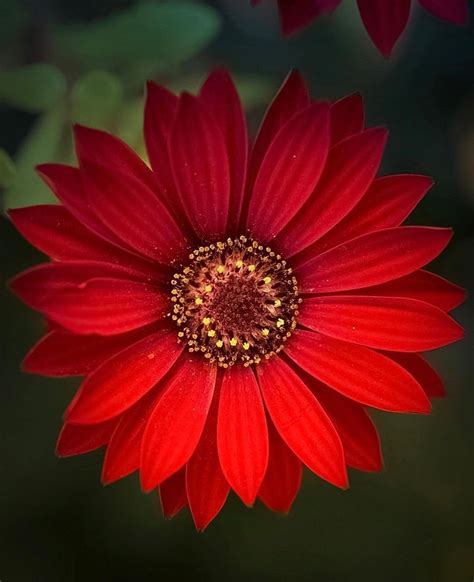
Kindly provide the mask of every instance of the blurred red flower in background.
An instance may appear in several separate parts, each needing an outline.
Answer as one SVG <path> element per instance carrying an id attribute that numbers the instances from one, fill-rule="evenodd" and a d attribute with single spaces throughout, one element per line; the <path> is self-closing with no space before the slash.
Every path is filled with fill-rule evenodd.
<path id="1" fill-rule="evenodd" d="M 412 2 L 411 0 L 357 0 L 359 11 L 365 27 L 371 39 L 384 56 L 390 56 L 394 46 L 407 26 Z M 290 35 L 307 26 L 318 16 L 333 11 L 343 0 L 277 0 L 283 34 Z M 439 18 L 459 25 L 466 24 L 468 20 L 468 0 L 418 0 L 421 6 Z M 253 5 L 259 4 L 264 0 L 252 0 Z"/>
<path id="2" fill-rule="evenodd" d="M 197 528 L 202 529 L 221 511 L 231 487 L 248 506 L 258 498 L 273 511 L 288 512 L 299 489 L 303 465 L 337 487 L 348 487 L 346 467 L 375 472 L 382 467 L 379 439 L 366 407 L 394 412 L 429 413 L 431 397 L 444 395 L 442 382 L 420 353 L 460 340 L 463 331 L 447 313 L 463 301 L 463 290 L 422 268 L 444 249 L 452 236 L 449 229 L 401 225 L 432 184 L 431 178 L 411 174 L 376 177 L 387 136 L 385 128 L 365 129 L 362 98 L 356 93 L 333 103 L 313 101 L 299 73 L 290 74 L 267 111 L 255 141 L 249 150 L 245 117 L 232 80 L 224 70 L 210 74 L 198 96 L 176 95 L 153 83 L 148 84 L 144 133 L 151 169 L 121 141 L 107 133 L 83 127 L 74 128 L 79 168 L 56 164 L 42 165 L 38 171 L 62 203 L 11 210 L 9 215 L 21 234 L 53 260 L 18 275 L 11 288 L 29 305 L 46 316 L 50 330 L 32 349 L 23 363 L 26 371 L 51 376 L 86 376 L 68 409 L 56 449 L 60 456 L 77 455 L 106 446 L 102 482 L 110 483 L 139 470 L 143 491 L 159 489 L 163 510 L 168 517 L 189 506 Z"/>

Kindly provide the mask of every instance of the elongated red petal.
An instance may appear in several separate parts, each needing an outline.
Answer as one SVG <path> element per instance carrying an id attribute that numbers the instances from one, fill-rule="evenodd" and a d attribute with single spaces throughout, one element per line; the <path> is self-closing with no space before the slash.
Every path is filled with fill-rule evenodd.
<path id="1" fill-rule="evenodd" d="M 460 305 L 466 299 L 466 291 L 462 288 L 439 276 L 424 270 L 419 270 L 395 280 L 385 283 L 357 290 L 351 291 L 351 294 L 358 294 L 375 296 L 402 297 L 417 299 L 436 306 L 441 309 L 448 312 Z"/>
<path id="2" fill-rule="evenodd" d="M 86 165 L 90 162 L 99 165 L 104 165 L 123 174 L 129 175 L 133 176 L 136 180 L 143 182 L 147 187 L 153 191 L 157 190 L 157 183 L 154 174 L 138 155 L 123 141 L 107 132 L 79 125 L 75 125 L 74 132 L 76 151 L 80 166 Z"/>
<path id="3" fill-rule="evenodd" d="M 437 257 L 447 245 L 452 236 L 452 231 L 448 229 L 408 226 L 382 230 L 359 237 L 332 249 L 316 257 L 297 268 L 298 281 L 303 292 L 323 293 L 368 287 L 396 279 L 419 269 Z"/>
<path id="4" fill-rule="evenodd" d="M 347 465 L 359 470 L 371 472 L 381 471 L 383 464 L 380 441 L 377 431 L 367 412 L 362 406 L 319 383 L 314 382 L 309 385 L 332 420 L 341 439 L 343 446 Z"/>
<path id="5" fill-rule="evenodd" d="M 160 499 L 163 513 L 166 518 L 171 519 L 188 504 L 186 491 L 185 476 L 185 469 L 183 468 L 171 476 L 162 483 L 159 490 Z"/>
<path id="6" fill-rule="evenodd" d="M 300 0 L 296 2 L 293 0 L 278 0 L 278 4 L 281 22 L 282 33 L 285 35 L 290 35 L 300 30 L 308 25 L 312 20 L 321 15 L 332 11 L 340 4 L 341 0 Z"/>
<path id="7" fill-rule="evenodd" d="M 428 413 L 431 407 L 428 399 L 420 386 L 408 372 L 389 358 L 368 348 L 344 342 L 313 332 L 297 330 L 286 346 L 285 353 L 303 369 L 321 382 L 333 388 L 348 398 L 369 406 L 383 410 L 394 412 Z"/>
<path id="8" fill-rule="evenodd" d="M 141 482 L 144 491 L 150 491 L 182 467 L 190 458 L 196 448 L 203 430 L 214 391 L 216 376 L 216 367 L 187 357 L 180 362 L 177 372 L 170 381 L 148 421 L 143 439 L 141 459 Z"/>
<path id="9" fill-rule="evenodd" d="M 26 372 L 55 377 L 84 375 L 92 371 L 105 361 L 115 354 L 136 341 L 148 333 L 147 329 L 138 329 L 124 334 L 109 336 L 90 335 L 86 336 L 74 334 L 61 330 L 52 330 L 37 342 L 29 352 L 23 362 L 23 368 Z"/>
<path id="10" fill-rule="evenodd" d="M 428 363 L 424 357 L 419 354 L 392 352 L 385 352 L 385 354 L 406 369 L 418 382 L 422 387 L 426 394 L 431 398 L 442 398 L 446 395 L 443 381 L 433 367 Z"/>
<path id="11" fill-rule="evenodd" d="M 85 380 L 81 388 L 81 395 L 77 402 L 68 415 L 68 421 L 83 424 L 95 424 L 116 416 L 128 409 L 158 383 L 173 365 L 184 348 L 177 343 L 175 333 L 171 331 L 161 330 L 128 347 L 107 361 Z"/>
<path id="12" fill-rule="evenodd" d="M 308 248 L 303 254 L 306 260 L 312 255 L 319 254 L 327 250 L 351 239 L 373 231 L 400 226 L 433 184 L 432 179 L 424 176 L 412 175 L 391 175 L 375 179 L 360 201 L 348 215 L 325 235 Z M 304 262 L 299 257 L 299 262 Z"/>
<path id="13" fill-rule="evenodd" d="M 354 93 L 338 100 L 331 105 L 331 144 L 333 145 L 351 136 L 363 131 L 365 118 L 364 105 L 362 97 L 359 93 Z"/>
<path id="14" fill-rule="evenodd" d="M 108 227 L 123 241 L 138 252 L 151 259 L 168 264 L 178 257 L 182 257 L 186 254 L 187 242 L 185 236 L 169 212 L 153 191 L 144 184 L 130 175 L 97 164 L 87 163 L 82 173 L 84 188 L 87 190 L 90 202 L 99 216 Z"/>
<path id="15" fill-rule="evenodd" d="M 452 22 L 455 24 L 462 25 L 467 24 L 469 17 L 469 8 L 467 0 L 419 0 L 419 2 L 424 8 L 432 13 L 439 18 Z"/>
<path id="16" fill-rule="evenodd" d="M 300 461 L 284 442 L 271 422 L 268 423 L 269 435 L 269 460 L 267 470 L 258 495 L 259 499 L 270 509 L 277 512 L 288 513 L 300 488 L 302 471 L 302 467 Z"/>
<path id="17" fill-rule="evenodd" d="M 151 323 L 162 317 L 168 307 L 168 300 L 157 287 L 141 282 L 117 278 L 129 276 L 128 269 L 105 263 L 69 262 L 52 264 L 40 265 L 22 273 L 11 281 L 11 288 L 21 299 L 31 307 L 46 314 L 49 318 L 70 331 L 81 334 L 90 334 L 113 335 L 126 332 Z"/>
<path id="18" fill-rule="evenodd" d="M 382 128 L 371 129 L 348 138 L 330 150 L 327 163 L 322 176 L 314 192 L 300 211 L 277 238 L 276 243 L 278 249 L 287 257 L 294 255 L 320 238 L 348 214 L 362 197 L 369 187 L 378 169 L 386 140 L 387 132 Z"/>
<path id="19" fill-rule="evenodd" d="M 260 364 L 257 368 L 257 373 L 265 404 L 279 434 L 289 447 L 305 465 L 322 478 L 339 487 L 345 488 L 348 484 L 342 445 L 334 426 L 316 398 L 310 391 L 299 377 L 279 356 L 274 356 L 270 361 Z"/>
<path id="20" fill-rule="evenodd" d="M 196 98 L 184 93 L 180 99 L 176 119 L 170 139 L 170 148 L 173 173 L 183 207 L 194 230 L 203 240 L 211 240 L 225 236 L 229 209 L 230 188 L 229 159 L 223 134 L 215 118 L 209 114 L 206 107 Z"/>
<path id="21" fill-rule="evenodd" d="M 227 371 L 224 375 L 220 396 L 217 430 L 217 439 L 220 462 L 224 473 L 230 485 L 241 498 L 246 505 L 253 505 L 266 471 L 268 460 L 268 435 L 264 408 L 259 388 L 255 376 L 250 368 L 236 367 Z"/>
<path id="22" fill-rule="evenodd" d="M 162 383 L 160 383 L 137 402 L 122 415 L 114 431 L 107 448 L 104 460 L 102 475 L 102 484 L 109 484 L 127 476 L 139 469 L 142 438 L 149 416 L 162 394 Z"/>
<path id="23" fill-rule="evenodd" d="M 247 165 L 248 147 L 247 127 L 245 116 L 239 96 L 229 73 L 222 68 L 211 73 L 203 85 L 200 92 L 200 98 L 205 103 L 216 120 L 223 133 L 229 158 L 230 184 L 229 218 L 227 227 L 229 232 L 235 235 L 238 229 L 240 216 L 242 207 Z"/>
<path id="24" fill-rule="evenodd" d="M 129 249 L 127 245 L 109 229 L 97 215 L 89 202 L 88 196 L 83 187 L 81 170 L 77 168 L 61 164 L 43 164 L 36 167 L 39 175 L 45 182 L 55 195 L 79 222 L 103 238 L 121 247 Z"/>
<path id="25" fill-rule="evenodd" d="M 60 433 L 56 447 L 56 454 L 60 457 L 65 457 L 88 453 L 102 447 L 108 443 L 119 420 L 120 419 L 113 419 L 106 422 L 89 426 L 82 426 L 69 423 L 65 423 Z"/>
<path id="26" fill-rule="evenodd" d="M 169 280 L 169 273 L 156 264 L 144 260 L 137 256 L 131 254 L 108 242 L 83 226 L 65 207 L 58 205 L 38 205 L 34 206 L 9 210 L 9 215 L 15 226 L 26 239 L 37 248 L 55 260 L 92 260 L 120 264 L 143 272 L 144 277 L 151 277 L 157 280 Z"/>
<path id="27" fill-rule="evenodd" d="M 256 179 L 250 203 L 247 225 L 254 238 L 262 242 L 266 242 L 275 236 L 301 208 L 316 186 L 323 170 L 327 157 L 330 137 L 329 133 L 330 127 L 329 106 L 324 103 L 315 103 L 292 118 L 278 133 L 267 151 Z"/>
<path id="28" fill-rule="evenodd" d="M 251 156 L 249 161 L 248 182 L 248 190 L 251 192 L 263 160 L 270 145 L 280 129 L 298 112 L 304 109 L 310 105 L 310 98 L 308 89 L 302 76 L 298 71 L 293 70 L 285 80 L 266 112 L 251 152 Z"/>
<path id="29" fill-rule="evenodd" d="M 441 309 L 419 300 L 404 298 L 341 295 L 333 296 L 307 298 L 301 308 L 299 323 L 316 331 L 334 338 L 379 349 L 407 352 L 419 352 L 438 348 L 458 340 L 463 336 L 463 329 Z"/>
<path id="30" fill-rule="evenodd" d="M 357 0 L 359 11 L 365 27 L 370 37 L 379 50 L 385 57 L 389 57 L 395 44 L 407 25 L 410 12 L 411 0 Z"/>
<path id="31" fill-rule="evenodd" d="M 230 487 L 221 468 L 217 446 L 217 422 L 219 398 L 219 389 L 216 385 L 216 390 L 199 444 L 186 466 L 186 484 L 190 510 L 197 530 L 203 531 L 222 509 L 229 493 Z"/>
<path id="32" fill-rule="evenodd" d="M 179 98 L 164 87 L 149 80 L 146 87 L 146 97 L 144 117 L 144 136 L 150 163 L 162 188 L 163 196 L 170 207 L 176 212 L 181 210 L 174 183 L 169 155 L 169 139 L 176 114 Z"/>

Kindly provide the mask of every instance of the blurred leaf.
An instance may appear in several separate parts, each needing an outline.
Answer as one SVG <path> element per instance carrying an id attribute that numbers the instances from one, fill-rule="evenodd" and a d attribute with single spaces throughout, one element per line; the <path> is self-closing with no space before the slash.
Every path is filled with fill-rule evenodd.
<path id="1" fill-rule="evenodd" d="M 60 70 L 51 64 L 43 63 L 37 63 L 9 71 L 0 72 L 0 100 L 13 107 L 31 112 L 38 112 L 46 110 L 52 107 L 64 96 L 66 89 L 66 81 Z"/>
<path id="2" fill-rule="evenodd" d="M 0 0 L 0 48 L 8 44 L 21 30 L 26 20 L 24 10 L 18 1 L 14 0 Z"/>
<path id="3" fill-rule="evenodd" d="M 97 67 L 114 68 L 133 65 L 141 61 L 156 61 L 162 71 L 190 57 L 211 41 L 218 31 L 220 22 L 217 12 L 211 8 L 202 4 L 175 1 L 164 3 L 142 3 L 104 19 L 83 25 L 63 27 L 53 32 L 53 45 L 61 58 L 70 58 L 87 67 L 93 66 Z"/>
<path id="4" fill-rule="evenodd" d="M 26 206 L 34 204 L 57 202 L 52 193 L 36 174 L 35 167 L 39 164 L 59 160 L 59 147 L 61 142 L 65 120 L 65 112 L 62 107 L 42 115 L 36 123 L 28 136 L 22 144 L 15 161 L 17 170 L 15 179 L 12 185 L 4 194 L 4 208 L 9 208 Z"/>
<path id="5" fill-rule="evenodd" d="M 117 127 L 117 135 L 122 139 L 140 155 L 144 154 L 143 125 L 144 99 L 141 97 L 125 104 L 121 110 L 120 115 L 120 120 Z"/>
<path id="6" fill-rule="evenodd" d="M 123 87 L 119 79 L 110 73 L 98 70 L 89 72 L 76 82 L 71 93 L 71 110 L 72 120 L 75 122 L 101 129 L 107 129 L 118 111 L 123 99 Z"/>
<path id="7" fill-rule="evenodd" d="M 274 92 L 274 83 L 267 79 L 254 75 L 232 75 L 233 79 L 245 108 L 250 109 L 268 103 Z M 176 93 L 186 91 L 194 94 L 198 93 L 201 86 L 205 79 L 205 73 L 197 73 L 191 75 L 179 77 L 167 83 L 167 88 Z"/>
<path id="8" fill-rule="evenodd" d="M 15 178 L 16 170 L 15 165 L 13 161 L 9 155 L 5 150 L 0 148 L 0 187 L 6 188 L 11 185 Z"/>

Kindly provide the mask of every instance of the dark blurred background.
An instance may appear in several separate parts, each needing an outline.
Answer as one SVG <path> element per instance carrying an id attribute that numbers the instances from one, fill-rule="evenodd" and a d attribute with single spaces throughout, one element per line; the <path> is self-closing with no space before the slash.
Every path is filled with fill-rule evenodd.
<path id="1" fill-rule="evenodd" d="M 474 412 L 472 308 L 468 301 L 454 316 L 468 328 L 467 340 L 429 356 L 446 381 L 448 398 L 434 403 L 434 413 L 428 417 L 375 414 L 384 447 L 386 469 L 379 475 L 351 472 L 351 489 L 345 493 L 307 474 L 291 514 L 283 518 L 258 506 L 251 512 L 233 497 L 204 534 L 196 534 L 190 516 L 183 513 L 169 523 L 162 518 L 156 495 L 143 496 L 135 476 L 104 489 L 100 484 L 101 452 L 59 461 L 53 453 L 63 411 L 77 385 L 77 380 L 54 380 L 25 375 L 18 370 L 23 355 L 43 331 L 41 319 L 12 296 L 1 283 L 0 430 L 0 582 L 59 581 L 250 580 L 464 582 L 474 580 Z M 334 99 L 357 90 L 365 95 L 369 124 L 388 124 L 390 135 L 382 172 L 408 172 L 434 175 L 437 184 L 414 213 L 412 222 L 455 227 L 455 240 L 435 266 L 437 272 L 470 289 L 473 283 L 474 225 L 474 24 L 458 29 L 413 7 L 411 24 L 391 61 L 382 59 L 365 35 L 353 0 L 346 0 L 339 10 L 289 41 L 280 37 L 276 15 L 269 0 L 260 9 L 251 9 L 245 0 L 222 0 L 210 2 L 91 0 L 0 0 L 0 187 L 6 208 L 50 201 L 50 196 L 32 170 L 35 164 L 48 161 L 73 161 L 69 126 L 75 121 L 114 131 L 143 153 L 141 126 L 142 89 L 145 78 L 153 78 L 175 89 L 195 89 L 210 67 L 226 64 L 236 76 L 254 130 L 269 98 L 292 66 L 302 70 L 317 97 Z M 4 216 L 0 220 L 0 261 L 3 280 L 43 259 L 15 232 Z"/>

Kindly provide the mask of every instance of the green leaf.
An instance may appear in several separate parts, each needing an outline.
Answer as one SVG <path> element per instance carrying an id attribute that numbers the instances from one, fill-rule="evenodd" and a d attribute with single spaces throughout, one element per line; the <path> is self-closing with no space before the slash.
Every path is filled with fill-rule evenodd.
<path id="1" fill-rule="evenodd" d="M 0 148 L 0 187 L 6 188 L 10 186 L 13 182 L 15 178 L 16 170 L 14 162 L 6 151 Z"/>
<path id="2" fill-rule="evenodd" d="M 9 71 L 0 72 L 0 100 L 13 107 L 31 112 L 40 112 L 51 108 L 64 96 L 66 89 L 66 81 L 60 70 L 51 64 L 43 63 L 37 63 Z"/>
<path id="3" fill-rule="evenodd" d="M 89 72 L 76 82 L 71 93 L 71 115 L 73 121 L 79 123 L 101 129 L 108 129 L 117 113 L 121 105 L 123 98 L 123 87 L 119 79 L 110 73 L 98 70 Z"/>
<path id="4" fill-rule="evenodd" d="M 57 202 L 52 193 L 36 174 L 35 169 L 36 165 L 47 162 L 60 161 L 60 148 L 65 120 L 65 113 L 64 108 L 58 108 L 41 116 L 22 145 L 15 159 L 16 165 L 16 176 L 11 186 L 4 194 L 4 204 L 5 208 L 21 207 L 36 204 Z"/>
<path id="5" fill-rule="evenodd" d="M 220 27 L 220 20 L 216 11 L 208 6 L 189 2 L 178 2 L 174 1 L 165 3 L 141 3 L 105 19 L 83 25 L 66 26 L 56 30 L 52 36 L 53 48 L 63 58 L 69 58 L 86 67 L 117 68 L 129 67 L 141 61 L 156 61 L 162 71 L 181 62 L 194 55 L 213 39 Z"/>

